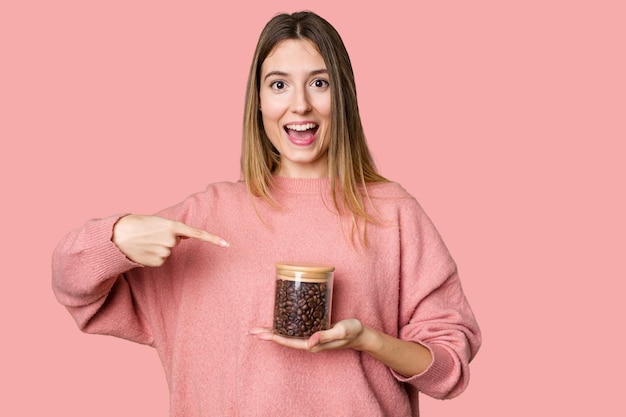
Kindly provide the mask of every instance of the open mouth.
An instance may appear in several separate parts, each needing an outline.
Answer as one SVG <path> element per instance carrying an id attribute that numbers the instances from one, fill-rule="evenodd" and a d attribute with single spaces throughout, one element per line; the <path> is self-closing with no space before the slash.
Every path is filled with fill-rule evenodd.
<path id="1" fill-rule="evenodd" d="M 285 131 L 289 137 L 296 140 L 303 141 L 310 139 L 314 137 L 319 128 L 319 125 L 315 123 L 306 123 L 302 124 L 289 124 L 284 126 Z"/>

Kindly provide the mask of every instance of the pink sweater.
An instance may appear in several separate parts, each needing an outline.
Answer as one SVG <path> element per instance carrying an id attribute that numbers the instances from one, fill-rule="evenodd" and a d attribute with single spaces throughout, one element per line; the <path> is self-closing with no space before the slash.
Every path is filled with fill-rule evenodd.
<path id="1" fill-rule="evenodd" d="M 59 301 L 66 306 L 82 331 L 116 336 L 155 347 L 162 361 L 169 386 L 171 416 L 273 416 L 285 414 L 303 416 L 419 416 L 418 391 L 437 398 L 450 398 L 462 393 L 469 381 L 469 362 L 480 346 L 480 331 L 461 288 L 456 266 L 432 223 L 417 203 L 400 185 L 391 182 L 368 187 L 376 210 L 385 220 L 384 225 L 368 225 L 368 249 L 356 248 L 349 243 L 349 223 L 335 214 L 328 196 L 329 180 L 276 178 L 275 197 L 281 208 L 274 208 L 249 196 L 243 183 L 219 183 L 158 214 L 223 236 L 232 246 L 226 249 L 191 239 L 183 240 L 163 266 L 156 268 L 143 267 L 128 260 L 111 241 L 112 229 L 119 216 L 92 220 L 60 241 L 53 257 L 53 289 Z M 336 266 L 332 322 L 352 317 L 393 336 L 423 344 L 430 349 L 435 359 L 428 370 L 411 378 L 403 378 L 370 356 L 353 350 L 330 351 L 316 354 L 286 348 L 248 336 L 248 329 L 259 325 L 272 326 L 275 279 L 274 263 L 278 261 L 298 261 L 330 264 Z M 263 224 L 250 202 L 254 200 Z"/>

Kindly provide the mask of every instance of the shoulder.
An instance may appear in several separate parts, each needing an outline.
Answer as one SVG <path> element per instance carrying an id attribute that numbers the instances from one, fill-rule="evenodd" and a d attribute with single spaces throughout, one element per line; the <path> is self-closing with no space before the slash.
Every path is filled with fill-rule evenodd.
<path id="1" fill-rule="evenodd" d="M 216 196 L 230 197 L 242 195 L 247 193 L 246 185 L 244 181 L 231 182 L 223 181 L 209 184 L 203 192 L 198 194 Z"/>
<path id="2" fill-rule="evenodd" d="M 396 182 L 390 181 L 389 182 L 373 183 L 367 185 L 367 196 L 374 204 L 389 204 L 397 206 L 421 210 L 421 208 L 415 197 L 411 194 L 400 184 Z"/>
<path id="3" fill-rule="evenodd" d="M 430 220 L 424 209 L 415 197 L 410 193 L 400 184 L 396 182 L 390 181 L 389 182 L 373 183 L 367 185 L 367 198 L 377 212 L 386 214 L 387 216 L 393 213 L 402 221 L 409 219 L 413 219 L 419 222 Z"/>
<path id="4" fill-rule="evenodd" d="M 371 183 L 367 184 L 367 192 L 370 198 L 397 198 L 395 199 L 411 198 L 412 200 L 413 197 L 403 186 L 396 182 L 389 181 L 387 182 L 383 182 Z"/>
<path id="5" fill-rule="evenodd" d="M 222 207 L 230 207 L 239 205 L 248 198 L 247 188 L 243 181 L 235 182 L 224 182 L 210 183 L 203 191 L 191 195 L 186 199 L 185 204 L 189 206 L 200 206 L 204 208 L 209 208 L 217 206 Z"/>
<path id="6" fill-rule="evenodd" d="M 172 217 L 176 218 L 187 217 L 199 211 L 213 211 L 220 207 L 231 208 L 241 203 L 242 200 L 246 198 L 247 192 L 245 183 L 241 181 L 235 182 L 229 182 L 224 181 L 210 184 L 202 191 L 197 192 L 190 195 L 177 204 L 158 213 L 166 217 Z"/>

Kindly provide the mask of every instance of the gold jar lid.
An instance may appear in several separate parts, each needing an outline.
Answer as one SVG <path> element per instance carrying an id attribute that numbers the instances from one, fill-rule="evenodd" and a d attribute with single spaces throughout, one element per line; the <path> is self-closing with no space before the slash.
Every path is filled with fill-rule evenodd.
<path id="1" fill-rule="evenodd" d="M 278 275 L 287 278 L 301 278 L 318 279 L 323 280 L 328 279 L 330 273 L 334 271 L 336 267 L 328 265 L 315 263 L 293 262 L 277 262 L 275 265 Z"/>

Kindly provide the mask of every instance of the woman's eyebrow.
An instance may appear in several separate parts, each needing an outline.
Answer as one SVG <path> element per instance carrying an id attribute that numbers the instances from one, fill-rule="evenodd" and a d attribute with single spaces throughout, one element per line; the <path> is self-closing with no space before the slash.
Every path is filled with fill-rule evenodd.
<path id="1" fill-rule="evenodd" d="M 320 69 L 311 72 L 310 75 L 317 75 L 324 74 L 328 74 L 328 70 L 326 69 Z"/>
<path id="2" fill-rule="evenodd" d="M 272 76 L 275 76 L 284 77 L 288 75 L 287 73 L 280 71 L 271 71 L 265 75 L 264 80 Z"/>
<path id="3" fill-rule="evenodd" d="M 266 74 L 263 79 L 266 80 L 270 77 L 272 76 L 285 77 L 289 75 L 288 73 L 282 71 L 276 70 L 275 71 L 271 71 Z M 328 70 L 326 69 L 317 69 L 319 70 L 314 70 L 309 73 L 309 76 L 313 76 L 323 74 L 328 74 Z"/>

